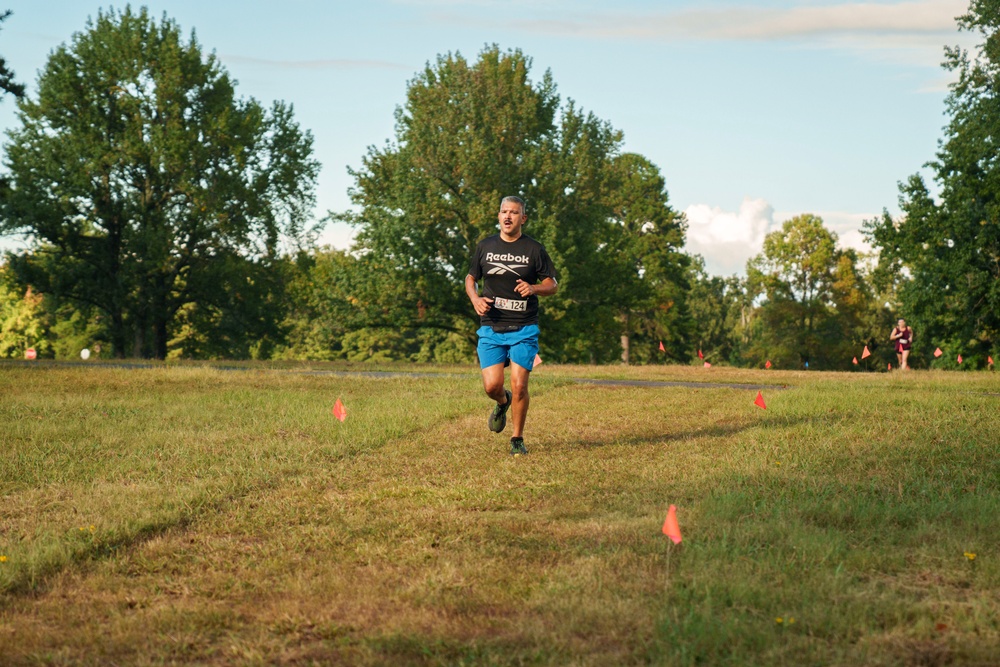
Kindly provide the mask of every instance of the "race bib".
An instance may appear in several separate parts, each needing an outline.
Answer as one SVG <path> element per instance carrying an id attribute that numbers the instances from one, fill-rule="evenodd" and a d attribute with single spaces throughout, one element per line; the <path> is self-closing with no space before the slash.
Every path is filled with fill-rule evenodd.
<path id="1" fill-rule="evenodd" d="M 522 300 L 508 299 L 500 297 L 496 297 L 494 301 L 494 307 L 503 310 L 519 312 L 526 312 L 528 303 L 527 300 Z"/>

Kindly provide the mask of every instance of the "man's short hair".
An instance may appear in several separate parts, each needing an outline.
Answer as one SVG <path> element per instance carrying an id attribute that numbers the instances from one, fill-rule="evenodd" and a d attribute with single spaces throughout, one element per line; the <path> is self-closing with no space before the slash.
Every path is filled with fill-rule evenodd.
<path id="1" fill-rule="evenodd" d="M 504 197 L 501 201 L 501 210 L 504 204 L 508 202 L 513 202 L 517 203 L 521 208 L 522 215 L 526 215 L 526 205 L 523 199 L 517 196 L 509 195 Z"/>

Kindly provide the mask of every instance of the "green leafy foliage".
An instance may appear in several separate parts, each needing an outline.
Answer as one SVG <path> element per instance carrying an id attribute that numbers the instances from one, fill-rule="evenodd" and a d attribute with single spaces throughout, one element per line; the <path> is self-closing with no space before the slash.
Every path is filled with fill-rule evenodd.
<path id="1" fill-rule="evenodd" d="M 0 57 L 0 90 L 19 98 L 24 96 L 25 92 L 24 85 L 16 81 L 14 72 L 8 67 L 4 58 Z M 2 23 L 13 14 L 10 9 L 0 13 L 0 23 Z"/>
<path id="2" fill-rule="evenodd" d="M 690 288 L 687 299 L 691 319 L 697 326 L 691 343 L 694 350 L 701 350 L 710 363 L 726 362 L 735 365 L 741 364 L 740 350 L 749 342 L 749 328 L 755 311 L 746 291 L 746 281 L 736 276 L 725 277 L 709 275 L 705 270 L 703 257 L 696 255 L 692 258 L 689 278 Z"/>
<path id="3" fill-rule="evenodd" d="M 236 99 L 233 83 L 213 55 L 204 56 L 194 37 L 184 42 L 178 24 L 166 18 L 156 23 L 145 9 L 101 12 L 70 44 L 55 49 L 39 77 L 37 97 L 19 101 L 20 128 L 10 131 L 5 157 L 10 187 L 2 203 L 2 230 L 26 235 L 35 242 L 31 251 L 9 259 L 20 281 L 61 300 L 97 308 L 115 354 L 165 358 L 171 340 L 198 340 L 200 353 L 246 356 L 247 343 L 271 335 L 276 319 L 271 289 L 246 289 L 266 282 L 284 239 L 300 244 L 309 236 L 304 224 L 311 208 L 318 165 L 311 157 L 312 137 L 295 124 L 290 107 L 278 102 L 268 111 L 255 101 Z M 224 320 L 237 320 L 243 340 L 235 342 Z M 180 343 L 180 354 L 187 354 L 192 346 Z"/>
<path id="4" fill-rule="evenodd" d="M 443 330 L 473 341 L 478 320 L 465 295 L 463 282 L 476 243 L 496 231 L 496 216 L 502 196 L 519 195 L 528 202 L 526 233 L 544 243 L 559 272 L 560 292 L 543 303 L 543 355 L 554 360 L 611 361 L 620 356 L 619 337 L 623 334 L 683 338 L 688 330 L 682 307 L 684 285 L 683 220 L 668 206 L 665 186 L 657 168 L 639 155 L 620 155 L 621 134 L 606 122 L 582 111 L 571 101 L 562 106 L 549 72 L 536 83 L 530 79 L 531 60 L 517 50 L 504 52 L 495 46 L 485 48 L 473 64 L 458 54 L 442 55 L 409 83 L 406 103 L 396 111 L 396 136 L 382 148 L 372 147 L 354 174 L 356 185 L 350 194 L 359 211 L 334 216 L 358 226 L 356 258 L 338 264 L 344 270 L 360 270 L 379 292 L 370 300 L 357 295 L 368 288 L 347 277 L 334 279 L 334 283 L 355 282 L 354 294 L 369 312 L 364 325 Z"/>
<path id="5" fill-rule="evenodd" d="M 920 175 L 913 175 L 900 187 L 903 215 L 895 220 L 887 213 L 865 225 L 870 241 L 880 250 L 882 283 L 898 285 L 901 308 L 918 333 L 914 343 L 915 353 L 930 360 L 934 347 L 946 348 L 952 353 L 931 363 L 938 366 L 954 367 L 954 353 L 963 353 L 966 368 L 985 366 L 988 354 L 996 354 L 1000 322 L 1000 142 L 1000 2 L 994 0 L 972 0 L 968 13 L 958 19 L 962 29 L 979 33 L 983 40 L 974 55 L 958 48 L 946 49 L 945 68 L 958 75 L 946 102 L 950 119 L 936 159 L 929 164 L 940 191 L 935 198 Z"/>
<path id="6" fill-rule="evenodd" d="M 10 280 L 9 271 L 0 265 L 0 358 L 23 358 L 27 348 L 34 348 L 40 357 L 52 356 L 52 347 L 47 336 L 48 323 L 43 303 L 43 297 L 35 292 L 29 287 L 23 291 Z"/>
<path id="7" fill-rule="evenodd" d="M 867 315 L 876 308 L 870 289 L 857 267 L 858 258 L 854 251 L 837 249 L 837 236 L 825 228 L 821 218 L 807 213 L 785 221 L 781 229 L 767 234 L 762 252 L 748 263 L 748 293 L 754 299 L 762 299 L 758 314 L 760 319 L 753 341 L 744 354 L 760 363 L 767 357 L 784 368 L 848 369 L 859 345 L 866 343 L 875 348 L 871 319 Z"/>

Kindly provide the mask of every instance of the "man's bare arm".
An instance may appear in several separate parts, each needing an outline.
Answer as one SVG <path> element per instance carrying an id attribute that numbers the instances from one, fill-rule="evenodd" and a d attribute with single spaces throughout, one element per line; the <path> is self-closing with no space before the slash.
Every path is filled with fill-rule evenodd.
<path id="1" fill-rule="evenodd" d="M 472 275 L 467 275 L 465 281 L 465 287 L 467 295 L 473 305 L 476 312 L 479 316 L 485 315 L 489 310 L 493 302 L 493 298 L 481 297 L 478 293 L 476 282 Z"/>
<path id="2" fill-rule="evenodd" d="M 532 295 L 539 296 L 550 296 L 556 294 L 558 290 L 558 284 L 556 280 L 550 277 L 546 277 L 538 284 L 532 285 L 522 280 L 518 280 L 514 290 L 522 296 L 527 297 Z"/>

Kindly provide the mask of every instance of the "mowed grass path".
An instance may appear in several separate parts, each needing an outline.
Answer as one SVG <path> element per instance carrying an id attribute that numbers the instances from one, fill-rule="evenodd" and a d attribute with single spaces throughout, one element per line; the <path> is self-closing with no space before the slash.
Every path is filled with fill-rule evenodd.
<path id="1" fill-rule="evenodd" d="M 597 369 L 541 366 L 534 376 L 525 457 L 510 458 L 506 438 L 485 430 L 488 409 L 474 369 L 440 377 L 380 378 L 184 368 L 0 368 L 0 606 L 0 664 L 665 664 L 996 665 L 1000 657 L 1000 383 L 991 374 L 807 374 L 677 368 Z M 789 383 L 790 391 L 764 391 L 768 411 L 753 407 L 755 392 L 731 389 L 613 387 L 573 384 L 566 379 L 585 375 L 654 379 Z M 676 547 L 659 532 L 669 504 L 677 504 L 684 541 Z M 329 413 L 338 395 L 348 407 L 347 422 L 340 424 Z"/>

